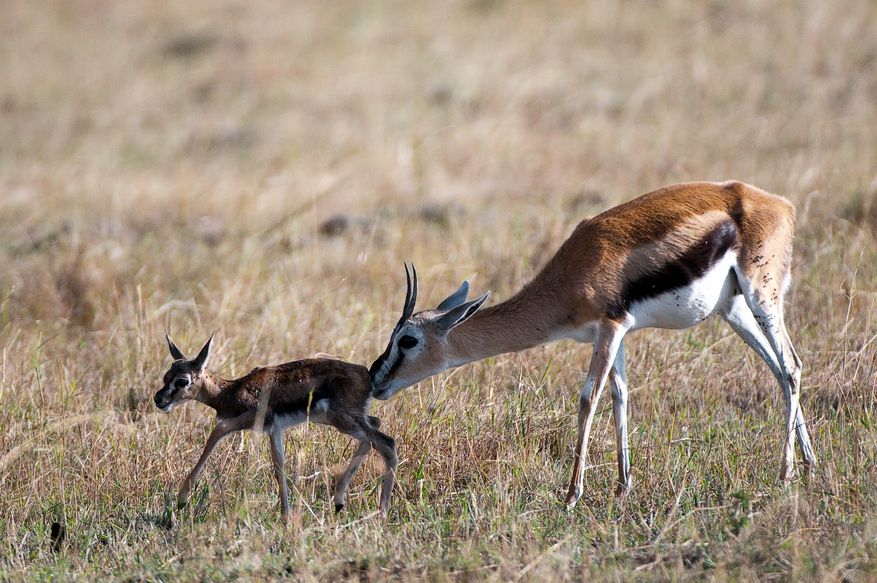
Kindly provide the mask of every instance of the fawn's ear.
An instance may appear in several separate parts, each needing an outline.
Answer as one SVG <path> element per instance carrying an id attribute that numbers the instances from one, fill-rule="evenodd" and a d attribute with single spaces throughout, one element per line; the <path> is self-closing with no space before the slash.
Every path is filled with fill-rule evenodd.
<path id="1" fill-rule="evenodd" d="M 170 354 L 174 360 L 186 360 L 186 358 L 182 352 L 175 344 L 166 333 L 166 338 Z"/>
<path id="2" fill-rule="evenodd" d="M 210 348 L 213 337 L 213 333 L 204 346 L 201 350 L 196 358 L 192 361 L 192 365 L 196 368 L 203 372 L 206 366 L 207 361 L 210 355 Z"/>

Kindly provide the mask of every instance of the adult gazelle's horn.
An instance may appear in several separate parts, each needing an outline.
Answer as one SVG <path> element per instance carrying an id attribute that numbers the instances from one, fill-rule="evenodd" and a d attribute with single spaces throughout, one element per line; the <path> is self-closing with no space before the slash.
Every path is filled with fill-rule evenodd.
<path id="1" fill-rule="evenodd" d="M 402 320 L 406 320 L 413 314 L 418 294 L 418 285 L 416 268 L 412 262 L 411 267 L 411 271 L 410 273 L 406 262 L 405 266 L 407 283 L 407 288 L 405 304 L 403 310 Z"/>

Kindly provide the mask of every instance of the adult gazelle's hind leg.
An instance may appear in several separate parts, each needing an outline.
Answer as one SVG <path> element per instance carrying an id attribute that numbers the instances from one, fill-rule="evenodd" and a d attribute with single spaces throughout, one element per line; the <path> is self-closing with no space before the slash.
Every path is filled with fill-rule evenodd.
<path id="1" fill-rule="evenodd" d="M 816 459 L 811 444 L 801 405 L 799 399 L 795 417 L 795 430 L 806 468 L 806 472 L 808 475 L 813 473 L 816 463 Z M 786 331 L 785 326 L 783 326 L 783 332 L 787 342 L 792 349 L 792 353 L 798 365 L 798 377 L 800 381 L 800 371 L 802 366 L 802 362 L 793 347 Z"/>
<path id="2" fill-rule="evenodd" d="M 594 349 L 585 383 L 579 401 L 578 430 L 572 475 L 565 503 L 566 509 L 571 509 L 581 496 L 583 489 L 583 476 L 589 436 L 597 403 L 606 381 L 628 326 L 622 323 L 612 322 L 605 322 L 598 328 L 594 344 Z"/>
<path id="3" fill-rule="evenodd" d="M 802 454 L 803 460 L 809 472 L 814 467 L 816 462 L 799 399 L 801 363 L 791 344 L 783 322 L 781 306 L 763 297 L 745 277 L 738 277 L 743 295 L 734 296 L 720 313 L 738 334 L 763 360 L 777 379 L 783 391 L 786 404 L 786 427 L 780 471 L 780 478 L 785 481 L 790 480 L 794 467 L 794 440 L 796 435 Z"/>
<path id="4" fill-rule="evenodd" d="M 623 339 L 618 348 L 613 365 L 609 374 L 609 379 L 613 405 L 613 415 L 615 420 L 618 468 L 618 483 L 615 494 L 619 496 L 627 492 L 630 487 L 630 470 L 627 425 L 628 410 L 628 392 L 625 368 L 625 355 Z"/>

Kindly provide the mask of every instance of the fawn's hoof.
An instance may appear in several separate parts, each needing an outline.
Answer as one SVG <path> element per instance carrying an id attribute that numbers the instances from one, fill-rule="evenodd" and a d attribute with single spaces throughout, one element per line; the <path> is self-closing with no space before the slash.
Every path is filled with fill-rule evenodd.
<path id="1" fill-rule="evenodd" d="M 569 512 L 573 510 L 578 500 L 581 496 L 581 491 L 577 488 L 572 488 L 568 493 L 565 500 L 563 505 L 563 509 L 565 512 Z"/>
<path id="2" fill-rule="evenodd" d="M 802 465 L 802 477 L 809 479 L 815 479 L 815 461 L 809 463 L 805 461 Z"/>

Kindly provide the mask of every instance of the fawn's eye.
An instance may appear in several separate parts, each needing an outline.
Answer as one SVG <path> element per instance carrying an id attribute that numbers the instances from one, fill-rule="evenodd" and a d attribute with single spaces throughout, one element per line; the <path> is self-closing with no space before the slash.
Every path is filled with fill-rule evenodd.
<path id="1" fill-rule="evenodd" d="M 175 387 L 178 389 L 182 389 L 186 388 L 189 384 L 189 383 L 188 379 L 184 378 L 180 378 L 174 382 Z"/>
<path id="2" fill-rule="evenodd" d="M 400 337 L 398 341 L 398 346 L 403 349 L 408 349 L 412 348 L 418 344 L 418 340 L 414 337 L 409 335 L 405 335 Z"/>

